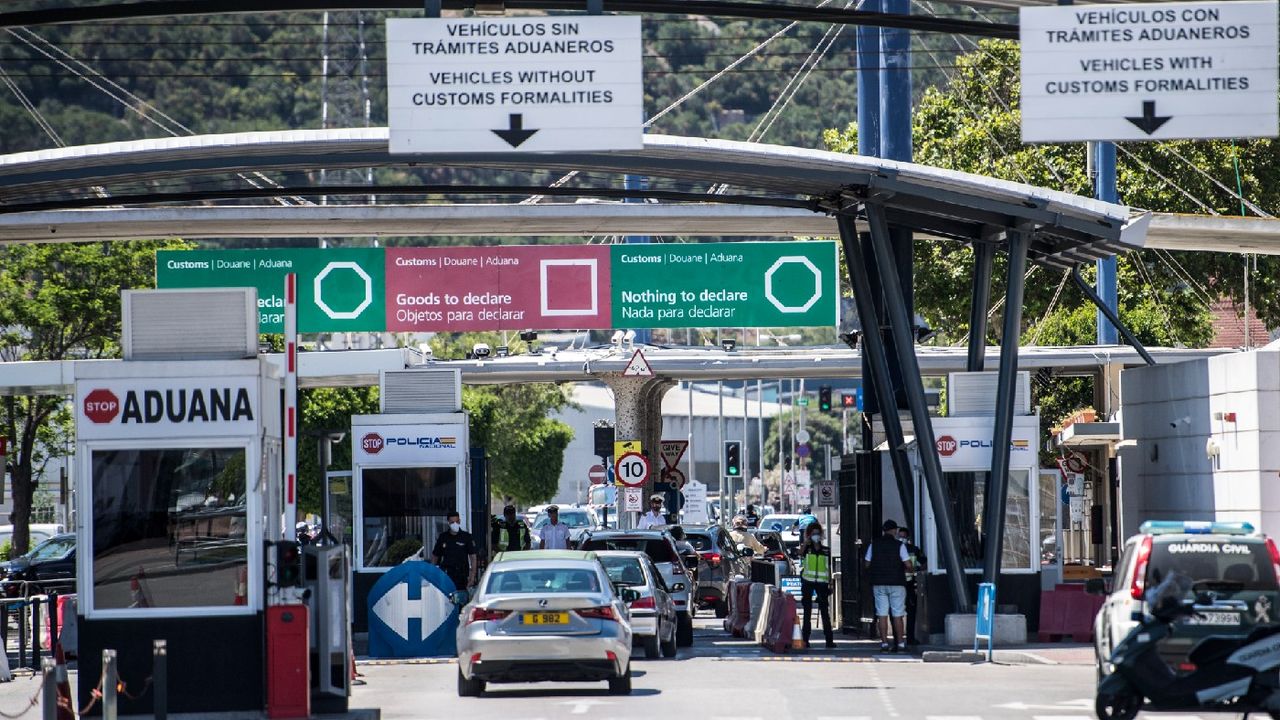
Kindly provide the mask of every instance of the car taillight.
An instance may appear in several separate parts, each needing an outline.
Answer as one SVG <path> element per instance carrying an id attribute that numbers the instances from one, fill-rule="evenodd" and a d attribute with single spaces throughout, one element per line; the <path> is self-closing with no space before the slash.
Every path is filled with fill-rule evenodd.
<path id="1" fill-rule="evenodd" d="M 713 552 L 702 552 L 700 554 L 703 559 L 707 561 L 712 568 L 718 568 L 721 563 L 722 557 L 719 553 Z"/>
<path id="2" fill-rule="evenodd" d="M 611 606 L 602 606 L 600 607 L 583 608 L 575 611 L 582 618 L 587 618 L 609 620 L 616 620 L 617 618 Z"/>
<path id="3" fill-rule="evenodd" d="M 654 599 L 651 595 L 647 597 L 643 597 L 636 600 L 628 605 L 633 609 L 656 609 L 656 604 Z"/>
<path id="4" fill-rule="evenodd" d="M 1131 595 L 1133 599 L 1142 600 L 1145 587 L 1145 578 L 1152 548 L 1152 537 L 1148 536 L 1143 538 L 1139 547 L 1131 583 Z"/>
<path id="5" fill-rule="evenodd" d="M 786 555 L 780 552 L 776 552 L 769 555 L 768 557 L 773 560 L 786 560 Z"/>
<path id="6" fill-rule="evenodd" d="M 1267 537 L 1266 544 L 1273 566 L 1274 571 L 1276 575 L 1277 583 L 1280 584 L 1280 549 L 1278 549 L 1273 539 Z"/>
<path id="7" fill-rule="evenodd" d="M 498 610 L 479 607 L 473 608 L 467 624 L 478 622 L 495 621 L 505 619 L 511 612 L 507 610 Z"/>

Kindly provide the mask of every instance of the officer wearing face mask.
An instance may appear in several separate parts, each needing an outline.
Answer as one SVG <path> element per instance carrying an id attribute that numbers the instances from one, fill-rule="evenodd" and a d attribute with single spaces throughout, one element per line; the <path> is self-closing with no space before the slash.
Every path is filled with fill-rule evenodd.
<path id="1" fill-rule="evenodd" d="M 822 526 L 815 520 L 805 526 L 801 560 L 801 597 L 803 612 L 802 632 L 805 648 L 810 646 L 812 602 L 816 595 L 827 648 L 835 648 L 830 618 L 829 601 L 831 590 L 830 549 L 823 543 L 824 537 Z"/>
<path id="2" fill-rule="evenodd" d="M 456 511 L 447 515 L 448 531 L 439 535 L 432 551 L 432 563 L 440 567 L 450 578 L 458 591 L 475 585 L 476 559 L 477 550 L 471 534 L 461 529 L 460 516 Z"/>

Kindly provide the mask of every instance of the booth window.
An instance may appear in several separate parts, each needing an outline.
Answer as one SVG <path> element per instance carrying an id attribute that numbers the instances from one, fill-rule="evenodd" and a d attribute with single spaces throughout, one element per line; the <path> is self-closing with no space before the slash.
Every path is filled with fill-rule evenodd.
<path id="1" fill-rule="evenodd" d="M 982 568 L 984 559 L 983 550 L 983 507 L 988 473 L 960 472 L 944 473 L 944 479 L 952 505 L 952 511 L 960 542 L 961 559 L 967 569 Z M 1032 522 L 1030 474 L 1026 469 L 1010 470 L 1006 509 L 1001 568 L 1013 570 L 1039 569 L 1039 555 L 1032 561 L 1033 536 L 1037 529 Z M 971 496 L 972 504 L 963 501 Z"/>
<path id="2" fill-rule="evenodd" d="M 439 535 L 445 528 L 447 515 L 457 509 L 457 469 L 453 467 L 416 467 L 412 468 L 364 468 L 361 472 L 361 494 L 363 521 L 363 567 L 369 568 L 394 566 L 424 547 L 429 553 Z"/>
<path id="3" fill-rule="evenodd" d="M 152 608 L 242 606 L 248 561 L 246 498 L 246 451 L 242 448 L 183 448 L 165 449 L 96 450 L 92 452 L 92 575 L 94 608 L 101 610 Z"/>

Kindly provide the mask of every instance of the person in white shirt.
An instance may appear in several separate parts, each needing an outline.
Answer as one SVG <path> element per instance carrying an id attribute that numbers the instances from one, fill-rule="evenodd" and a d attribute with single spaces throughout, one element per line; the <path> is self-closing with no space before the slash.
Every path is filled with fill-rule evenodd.
<path id="1" fill-rule="evenodd" d="M 668 525 L 667 520 L 662 511 L 664 503 L 664 497 L 660 494 L 654 494 L 650 499 L 650 511 L 641 516 L 637 526 L 638 529 L 644 529 L 659 526 Z"/>
<path id="2" fill-rule="evenodd" d="M 558 515 L 558 506 L 552 505 L 547 507 L 548 523 L 541 528 L 540 535 L 541 543 L 540 548 L 546 550 L 564 550 L 569 549 L 569 538 L 570 534 L 568 526 L 559 522 Z"/>

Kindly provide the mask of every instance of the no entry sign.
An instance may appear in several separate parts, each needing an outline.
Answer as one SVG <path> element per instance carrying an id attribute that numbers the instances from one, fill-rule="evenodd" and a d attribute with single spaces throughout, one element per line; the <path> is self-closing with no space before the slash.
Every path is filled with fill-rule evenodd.
<path id="1" fill-rule="evenodd" d="M 588 478 L 591 484 L 604 484 L 607 478 L 607 473 L 606 469 L 603 465 L 597 464 L 591 466 L 588 471 Z"/>

